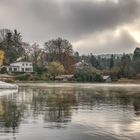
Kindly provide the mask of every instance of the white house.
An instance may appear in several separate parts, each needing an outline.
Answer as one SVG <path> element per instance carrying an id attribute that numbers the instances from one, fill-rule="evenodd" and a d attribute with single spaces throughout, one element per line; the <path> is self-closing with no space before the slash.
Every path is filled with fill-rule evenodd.
<path id="1" fill-rule="evenodd" d="M 11 63 L 10 66 L 6 66 L 7 72 L 25 72 L 29 73 L 33 72 L 33 66 L 32 62 L 14 62 L 16 63 Z"/>
<path id="2" fill-rule="evenodd" d="M 90 65 L 83 60 L 75 64 L 76 71 L 86 70 L 90 69 Z"/>

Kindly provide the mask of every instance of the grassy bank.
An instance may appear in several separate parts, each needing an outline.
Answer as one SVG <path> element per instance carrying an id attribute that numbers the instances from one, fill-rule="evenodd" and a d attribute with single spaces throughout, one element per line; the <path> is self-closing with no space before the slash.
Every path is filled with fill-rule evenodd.
<path id="1" fill-rule="evenodd" d="M 127 83 L 134 84 L 140 84 L 140 80 L 138 79 L 131 79 L 124 78 L 120 79 L 116 82 L 114 83 L 118 83 L 121 84 L 122 83 L 123 84 Z"/>
<path id="2" fill-rule="evenodd" d="M 70 81 L 46 81 L 41 80 L 37 81 L 16 81 L 13 83 L 88 83 L 93 84 L 91 83 L 96 84 L 103 84 L 104 82 L 99 83 L 95 82 L 84 82 Z M 125 79 L 121 79 L 115 82 L 111 82 L 110 84 L 140 84 L 140 80 L 135 80 Z"/>

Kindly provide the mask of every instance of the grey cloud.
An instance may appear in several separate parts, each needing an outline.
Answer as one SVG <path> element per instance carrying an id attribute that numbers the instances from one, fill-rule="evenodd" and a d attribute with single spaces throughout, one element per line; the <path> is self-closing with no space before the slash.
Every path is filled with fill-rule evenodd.
<path id="1" fill-rule="evenodd" d="M 73 39 L 90 34 L 94 32 L 98 32 L 103 30 L 114 29 L 119 26 L 132 22 L 139 17 L 140 7 L 140 5 L 138 1 L 134 0 L 120 0 L 117 5 L 115 2 L 108 1 L 100 3 L 91 1 L 66 1 L 66 0 L 62 3 L 61 4 L 55 1 L 44 1 L 42 0 L 41 2 L 37 1 L 32 5 L 32 3 L 30 9 L 36 18 L 42 25 L 50 27 L 50 33 L 52 30 L 52 32 L 60 34 L 61 33 Z"/>
<path id="2" fill-rule="evenodd" d="M 1 25 L 5 25 L 8 28 L 18 28 L 22 33 L 25 40 L 41 42 L 47 41 L 49 39 L 60 36 L 65 38 L 73 42 L 74 42 L 83 38 L 100 32 L 104 32 L 108 30 L 114 30 L 119 27 L 126 24 L 131 23 L 140 18 L 140 4 L 139 0 L 119 0 L 118 3 L 111 1 L 98 2 L 93 0 L 64 0 L 60 2 L 60 0 L 20 0 L 22 1 L 16 0 L 0 0 L 0 9 L 4 7 L 6 8 L 6 15 L 5 12 L 0 19 Z M 129 36 L 123 34 L 122 40 L 116 41 L 117 38 L 114 38 L 114 44 L 112 41 L 112 46 L 120 42 L 117 46 L 121 46 L 125 45 L 125 40 L 131 44 L 132 40 Z M 104 49 L 109 50 L 110 45 L 105 44 Z M 0 10 L 1 13 L 4 11 Z"/>
<path id="3" fill-rule="evenodd" d="M 83 54 L 85 53 L 87 54 L 92 52 L 94 54 L 112 53 L 130 53 L 134 51 L 135 47 L 139 46 L 138 45 L 138 44 L 134 38 L 129 34 L 130 33 L 124 30 L 123 30 L 121 31 L 120 31 L 119 35 L 116 36 L 115 33 L 110 32 L 108 35 L 105 34 L 101 36 L 100 37 L 100 34 L 98 38 L 94 38 L 94 36 L 90 38 L 89 39 L 84 41 L 84 43 L 79 46 L 78 45 L 77 51 L 80 51 L 82 55 Z M 97 41 L 101 39 L 99 38 L 104 38 L 104 43 L 101 43 Z M 85 43 L 87 44 L 85 50 Z"/>
<path id="4" fill-rule="evenodd" d="M 108 39 L 107 43 L 102 46 L 101 48 L 106 51 L 105 53 L 109 52 L 110 53 L 129 53 L 133 52 L 135 48 L 138 44 L 134 38 L 126 31 L 122 31 L 118 37 L 113 37 L 113 35 L 111 39 L 112 40 Z"/>

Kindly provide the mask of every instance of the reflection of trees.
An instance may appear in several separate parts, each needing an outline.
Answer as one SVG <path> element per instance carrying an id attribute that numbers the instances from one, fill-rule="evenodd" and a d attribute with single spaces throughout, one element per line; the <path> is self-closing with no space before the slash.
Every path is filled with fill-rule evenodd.
<path id="1" fill-rule="evenodd" d="M 138 116 L 140 116 L 140 97 L 138 98 L 134 98 L 133 107 L 134 105 L 135 114 Z"/>
<path id="2" fill-rule="evenodd" d="M 41 90 L 33 89 L 33 94 L 32 107 L 34 110 L 34 116 L 43 113 L 45 121 L 52 122 L 65 122 L 69 121 L 72 114 L 72 110 L 74 106 L 79 106 L 78 108 L 84 109 L 88 109 L 92 110 L 95 106 L 98 107 L 103 106 L 101 105 L 105 104 L 109 106 L 115 106 L 119 108 L 126 109 L 133 106 L 137 116 L 140 114 L 140 95 L 136 92 L 131 91 L 123 89 L 77 89 L 71 88 L 73 89 L 65 88 L 52 88 L 45 90 Z"/>
<path id="3" fill-rule="evenodd" d="M 102 89 L 79 89 L 81 90 L 77 90 L 76 94 L 77 94 L 78 99 L 77 103 L 78 101 L 79 106 L 86 107 L 89 109 L 91 109 L 95 106 L 102 106 L 104 104 L 111 106 L 115 106 L 119 108 L 128 109 L 130 107 L 134 106 L 135 113 L 138 117 L 140 114 L 140 97 L 139 92 L 135 92 L 123 89 L 110 89 L 106 90 Z"/>
<path id="4" fill-rule="evenodd" d="M 61 94 L 57 93 L 57 94 L 50 96 L 48 96 L 47 101 L 47 106 L 49 107 L 48 112 L 45 116 L 45 120 L 47 121 L 54 122 L 67 122 L 69 121 L 71 116 L 72 116 L 72 107 L 75 103 L 76 99 L 75 101 L 75 96 L 73 94 L 63 93 Z"/>
<path id="5" fill-rule="evenodd" d="M 44 116 L 44 120 L 48 122 L 59 122 L 64 123 L 70 121 L 70 119 L 72 115 L 72 106 L 77 103 L 76 102 L 75 95 L 73 94 L 73 90 L 69 91 L 69 93 L 67 93 L 67 90 L 54 88 L 53 90 L 53 88 L 49 90 L 37 90 L 39 91 L 34 90 L 33 98 L 32 103 L 33 112 L 34 116 L 36 116 L 40 114 L 43 114 Z"/>
<path id="6" fill-rule="evenodd" d="M 16 128 L 18 128 L 19 125 L 21 120 L 22 115 L 23 107 L 19 105 L 19 106 L 14 102 L 11 100 L 7 100 L 6 98 L 2 98 L 0 101 L 0 127 L 4 127 L 6 132 L 11 131 L 15 132 Z"/>
<path id="7" fill-rule="evenodd" d="M 138 117 L 140 114 L 140 98 L 139 91 L 134 93 L 133 91 L 128 91 L 120 89 L 115 90 L 113 89 L 103 90 L 105 89 L 96 89 L 62 88 L 49 88 L 45 89 L 29 88 L 22 89 L 21 88 L 19 94 L 14 94 L 14 98 L 13 100 L 13 96 L 8 98 L 4 97 L 0 98 L 0 127 L 6 129 L 3 131 L 15 131 L 18 127 L 21 122 L 21 120 L 24 116 L 26 120 L 30 117 L 34 117 L 35 118 L 40 117 L 40 115 L 44 117 L 45 122 L 50 123 L 51 121 L 51 125 L 55 124 L 56 126 L 54 127 L 61 127 L 68 123 L 71 119 L 73 110 L 78 108 L 87 110 L 88 109 L 92 110 L 92 109 L 105 106 L 105 108 L 109 106 L 109 107 L 114 106 L 118 108 L 118 109 L 122 108 L 124 111 L 134 107 L 135 113 Z"/>

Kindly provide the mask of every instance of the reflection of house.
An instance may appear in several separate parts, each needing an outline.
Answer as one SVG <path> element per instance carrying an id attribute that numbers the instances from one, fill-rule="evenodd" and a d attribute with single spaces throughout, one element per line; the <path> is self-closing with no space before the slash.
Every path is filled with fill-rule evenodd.
<path id="1" fill-rule="evenodd" d="M 102 77 L 104 81 L 104 82 L 108 83 L 112 82 L 112 80 L 110 76 L 102 76 Z"/>
<path id="2" fill-rule="evenodd" d="M 90 65 L 83 60 L 82 61 L 75 64 L 76 70 L 78 71 L 82 70 L 86 70 L 90 68 Z"/>
<path id="3" fill-rule="evenodd" d="M 33 72 L 33 66 L 32 62 L 14 62 L 16 63 L 11 63 L 10 66 L 6 66 L 7 71 L 10 72 Z"/>
<path id="4" fill-rule="evenodd" d="M 60 76 L 56 76 L 55 80 L 66 81 L 70 81 L 74 79 L 74 75 L 58 75 Z"/>

